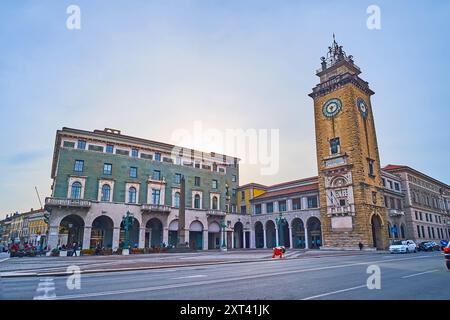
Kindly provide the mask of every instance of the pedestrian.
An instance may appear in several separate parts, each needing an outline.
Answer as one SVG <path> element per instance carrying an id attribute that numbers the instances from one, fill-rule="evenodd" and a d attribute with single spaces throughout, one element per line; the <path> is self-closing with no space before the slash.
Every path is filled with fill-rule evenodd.
<path id="1" fill-rule="evenodd" d="M 363 245 L 360 241 L 358 245 L 361 252 L 362 248 L 363 250 Z"/>

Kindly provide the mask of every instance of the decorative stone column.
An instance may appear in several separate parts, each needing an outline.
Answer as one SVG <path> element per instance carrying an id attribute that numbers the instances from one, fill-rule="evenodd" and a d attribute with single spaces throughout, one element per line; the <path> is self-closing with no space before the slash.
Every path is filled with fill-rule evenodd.
<path id="1" fill-rule="evenodd" d="M 289 227 L 289 240 L 290 248 L 293 248 L 294 247 L 293 243 L 292 232 L 292 228 L 290 224 Z"/>
<path id="2" fill-rule="evenodd" d="M 231 249 L 234 249 L 234 231 L 232 231 L 231 234 Z"/>
<path id="3" fill-rule="evenodd" d="M 252 230 L 249 231 L 250 237 L 249 235 L 250 239 L 250 248 L 256 248 L 255 237 L 255 232 Z"/>
<path id="4" fill-rule="evenodd" d="M 266 229 L 263 225 L 263 241 L 264 239 L 263 243 L 264 241 L 263 245 L 263 248 L 267 248 L 267 244 L 266 233 Z"/>
<path id="5" fill-rule="evenodd" d="M 163 228 L 163 242 L 167 247 L 168 243 L 168 233 L 169 231 L 167 227 L 165 228 Z"/>
<path id="6" fill-rule="evenodd" d="M 243 231 L 243 248 L 245 249 L 247 246 L 247 238 L 246 236 L 247 232 L 245 231 Z"/>
<path id="7" fill-rule="evenodd" d="M 309 243 L 308 230 L 306 226 L 306 224 L 304 228 L 305 230 L 305 249 L 309 249 Z"/>
<path id="8" fill-rule="evenodd" d="M 48 232 L 48 238 L 47 245 L 50 246 L 51 249 L 57 248 L 58 244 L 59 230 L 59 226 L 50 226 Z"/>
<path id="9" fill-rule="evenodd" d="M 142 249 L 143 248 L 145 247 L 145 236 L 146 228 L 144 227 L 140 227 L 139 232 L 139 236 L 138 247 Z"/>
<path id="10" fill-rule="evenodd" d="M 120 231 L 120 227 L 114 227 L 113 230 L 112 246 L 113 250 L 117 248 L 119 248 Z"/>
<path id="11" fill-rule="evenodd" d="M 91 233 L 92 227 L 90 226 L 86 226 L 84 227 L 83 236 L 82 249 L 89 249 L 90 247 Z"/>
<path id="12" fill-rule="evenodd" d="M 278 240 L 279 236 L 278 228 L 279 227 L 275 226 L 275 237 L 276 239 L 275 246 L 279 246 L 279 238 Z"/>
<path id="13" fill-rule="evenodd" d="M 208 230 L 203 230 L 203 250 L 208 250 L 208 240 L 209 242 L 208 235 Z"/>

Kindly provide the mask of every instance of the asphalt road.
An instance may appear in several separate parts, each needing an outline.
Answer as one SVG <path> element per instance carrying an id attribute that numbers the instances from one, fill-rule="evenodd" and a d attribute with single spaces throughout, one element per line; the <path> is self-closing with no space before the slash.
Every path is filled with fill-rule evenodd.
<path id="1" fill-rule="evenodd" d="M 447 271 L 442 254 L 438 252 L 397 255 L 385 254 L 372 254 L 348 256 L 320 257 L 298 259 L 272 260 L 265 262 L 254 262 L 136 271 L 87 274 L 81 276 L 80 283 L 81 289 L 71 289 L 67 287 L 68 276 L 54 277 L 34 277 L 4 278 L 0 279 L 1 299 L 154 299 L 206 300 L 213 299 L 235 300 L 260 299 L 371 299 L 415 299 L 450 300 L 450 271 Z M 381 289 L 368 289 L 367 284 L 368 277 L 367 268 L 374 265 L 378 266 L 381 274 Z"/>

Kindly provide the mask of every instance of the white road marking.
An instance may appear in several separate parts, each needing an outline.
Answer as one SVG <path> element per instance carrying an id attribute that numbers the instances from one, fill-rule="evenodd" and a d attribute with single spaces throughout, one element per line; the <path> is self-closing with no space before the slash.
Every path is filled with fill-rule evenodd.
<path id="1" fill-rule="evenodd" d="M 186 279 L 193 278 L 208 277 L 205 275 L 193 275 L 189 276 L 185 276 L 173 278 L 171 279 Z"/>
<path id="2" fill-rule="evenodd" d="M 349 288 L 325 293 L 301 299 L 302 300 L 309 300 L 318 298 L 335 294 L 350 291 L 360 289 L 365 287 L 366 289 L 367 287 L 367 285 L 362 285 L 358 286 Z"/>
<path id="3" fill-rule="evenodd" d="M 7 258 L 3 258 L 5 259 L 0 260 L 0 263 L 9 259 L 9 257 Z"/>
<path id="4" fill-rule="evenodd" d="M 412 277 L 421 275 L 431 273 L 438 271 L 440 270 L 436 269 L 435 270 L 431 270 L 419 273 L 409 275 L 401 277 L 403 279 L 409 278 Z"/>
<path id="5" fill-rule="evenodd" d="M 32 299 L 37 300 L 52 300 L 56 298 L 55 289 L 55 284 L 53 279 L 51 278 L 43 278 L 45 279 L 40 279 L 40 281 L 36 290 L 36 296 Z"/>
<path id="6" fill-rule="evenodd" d="M 147 292 L 170 289 L 205 285 L 221 283 L 227 283 L 235 281 L 254 279 L 269 277 L 273 277 L 274 273 L 267 273 L 263 274 L 245 276 L 202 281 L 181 283 L 139 288 L 131 289 L 115 290 L 72 295 L 59 296 L 55 298 L 59 300 L 74 299 L 80 299 L 92 297 L 126 294 L 131 293 Z M 426 258 L 430 258 L 433 256 L 423 256 L 415 257 L 396 259 L 372 261 L 330 266 L 314 268 L 276 272 L 277 276 L 291 274 L 301 273 L 306 272 L 349 267 L 361 265 L 368 265 L 393 261 L 399 261 L 417 259 Z"/>

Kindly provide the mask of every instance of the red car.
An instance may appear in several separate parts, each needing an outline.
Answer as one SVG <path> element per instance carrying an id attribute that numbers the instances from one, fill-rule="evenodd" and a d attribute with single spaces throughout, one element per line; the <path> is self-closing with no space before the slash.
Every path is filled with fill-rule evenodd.
<path id="1" fill-rule="evenodd" d="M 449 243 L 447 245 L 444 249 L 444 258 L 445 256 L 446 265 L 449 271 L 450 269 L 450 240 Z"/>

